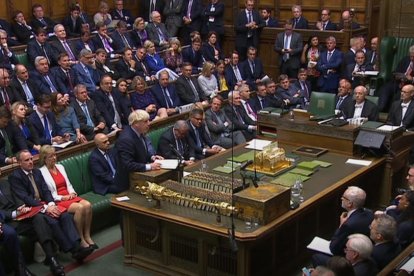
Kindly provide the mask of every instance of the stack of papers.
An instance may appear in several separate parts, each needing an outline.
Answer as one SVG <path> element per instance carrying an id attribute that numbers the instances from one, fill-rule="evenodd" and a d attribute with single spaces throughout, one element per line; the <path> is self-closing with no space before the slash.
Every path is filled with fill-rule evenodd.
<path id="1" fill-rule="evenodd" d="M 231 162 L 232 161 L 227 161 L 227 163 L 222 166 L 219 166 L 213 169 L 213 171 L 221 172 L 223 173 L 227 173 L 227 174 L 232 172 L 236 170 L 240 165 L 239 163 Z"/>
<path id="2" fill-rule="evenodd" d="M 307 248 L 313 250 L 327 254 L 332 256 L 333 255 L 329 248 L 330 242 L 330 241 L 324 239 L 316 236 L 314 238 L 308 246 L 307 244 Z"/>
<path id="3" fill-rule="evenodd" d="M 161 168 L 164 169 L 176 169 L 178 167 L 179 161 L 176 159 L 165 159 L 161 160 L 155 160 L 155 162 L 161 164 Z"/>
<path id="4" fill-rule="evenodd" d="M 346 164 L 350 164 L 364 166 L 368 166 L 373 162 L 371 161 L 364 160 L 354 159 L 348 159 L 346 162 Z"/>
<path id="5" fill-rule="evenodd" d="M 261 150 L 265 147 L 272 143 L 272 141 L 260 139 L 252 139 L 245 148 L 250 149 Z"/>

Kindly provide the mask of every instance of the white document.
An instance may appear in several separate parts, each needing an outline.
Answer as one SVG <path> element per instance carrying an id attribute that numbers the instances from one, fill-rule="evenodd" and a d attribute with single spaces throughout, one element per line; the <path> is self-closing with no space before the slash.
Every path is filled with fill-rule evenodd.
<path id="1" fill-rule="evenodd" d="M 131 199 L 127 196 L 123 196 L 119 197 L 116 197 L 116 200 L 121 202 L 122 201 L 128 201 Z"/>
<path id="2" fill-rule="evenodd" d="M 399 269 L 401 270 L 405 270 L 409 273 L 411 273 L 414 269 L 414 257 L 412 257 Z"/>
<path id="3" fill-rule="evenodd" d="M 385 131 L 389 132 L 397 129 L 401 127 L 402 126 L 383 125 L 377 128 L 377 130 L 381 131 Z"/>
<path id="4" fill-rule="evenodd" d="M 355 159 L 348 159 L 346 162 L 346 164 L 351 164 L 356 165 L 367 166 L 371 165 L 372 161 L 365 160 Z"/>
<path id="5" fill-rule="evenodd" d="M 191 103 L 189 104 L 183 105 L 178 107 L 179 109 L 179 113 L 181 113 L 190 112 L 194 104 L 195 103 Z"/>
<path id="6" fill-rule="evenodd" d="M 164 169 L 176 169 L 178 167 L 179 161 L 176 159 L 165 159 L 161 160 L 155 160 L 155 162 L 161 164 L 161 168 Z"/>
<path id="7" fill-rule="evenodd" d="M 70 141 L 60 144 L 54 144 L 51 146 L 58 148 L 62 148 L 62 149 L 67 147 L 69 145 L 73 143 L 75 141 Z"/>
<path id="8" fill-rule="evenodd" d="M 265 147 L 272 143 L 272 141 L 260 139 L 252 139 L 245 148 L 250 149 L 261 150 Z"/>
<path id="9" fill-rule="evenodd" d="M 333 255 L 330 250 L 329 245 L 330 247 L 330 241 L 324 239 L 319 237 L 315 236 L 311 243 L 307 245 L 307 248 L 313 250 L 327 254 L 332 256 Z"/>
<path id="10" fill-rule="evenodd" d="M 185 172 L 184 170 L 183 174 L 183 178 L 184 177 L 191 174 L 191 172 Z"/>

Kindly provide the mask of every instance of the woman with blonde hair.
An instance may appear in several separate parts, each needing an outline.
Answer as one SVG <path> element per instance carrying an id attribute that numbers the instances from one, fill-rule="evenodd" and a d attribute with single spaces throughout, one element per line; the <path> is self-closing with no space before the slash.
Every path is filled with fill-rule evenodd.
<path id="1" fill-rule="evenodd" d="M 212 62 L 208 61 L 204 62 L 200 76 L 198 77 L 198 81 L 199 85 L 205 96 L 212 98 L 213 97 L 218 93 L 218 86 L 217 79 L 214 74 L 215 66 Z"/>
<path id="2" fill-rule="evenodd" d="M 130 36 L 133 41 L 134 45 L 136 48 L 141 47 L 143 46 L 146 40 L 148 40 L 148 34 L 145 28 L 145 22 L 143 18 L 141 17 L 137 17 L 134 22 L 133 26 L 133 30 L 131 31 Z"/>
<path id="3" fill-rule="evenodd" d="M 66 209 L 70 213 L 74 214 L 74 221 L 78 232 L 81 239 L 80 243 L 81 247 L 95 249 L 99 248 L 92 239 L 90 233 L 92 218 L 92 210 L 90 202 L 78 196 L 66 174 L 65 168 L 61 165 L 55 163 L 57 162 L 56 153 L 54 147 L 50 145 L 43 145 L 40 150 L 40 163 L 43 165 L 40 170 L 47 185 L 57 205 Z"/>
<path id="4" fill-rule="evenodd" d="M 181 44 L 179 40 L 177 38 L 173 37 L 174 38 L 170 38 L 169 42 L 170 44 L 170 48 L 165 52 L 164 59 L 166 66 L 173 71 L 177 72 L 178 73 L 180 72 L 180 68 L 183 61 L 181 51 Z"/>
<path id="5" fill-rule="evenodd" d="M 105 1 L 101 1 L 98 8 L 98 12 L 94 15 L 94 23 L 97 24 L 98 22 L 102 22 L 107 26 L 111 24 L 112 20 L 112 18 L 109 12 L 109 6 L 107 2 Z"/>

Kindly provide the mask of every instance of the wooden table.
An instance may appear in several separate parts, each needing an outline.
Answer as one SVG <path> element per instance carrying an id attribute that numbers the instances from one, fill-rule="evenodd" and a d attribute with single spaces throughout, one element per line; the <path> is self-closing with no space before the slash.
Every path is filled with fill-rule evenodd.
<path id="1" fill-rule="evenodd" d="M 234 252 L 229 244 L 228 230 L 231 226 L 231 219 L 223 216 L 221 225 L 216 224 L 216 214 L 176 205 L 166 202 L 161 202 L 161 209 L 154 209 L 155 203 L 149 202 L 142 196 L 132 192 L 127 193 L 131 200 L 126 202 L 118 202 L 113 198 L 112 205 L 122 210 L 125 254 L 124 264 L 147 269 L 159 274 L 178 275 L 284 275 L 294 267 L 298 269 L 299 264 L 310 257 L 310 252 L 305 248 L 315 235 L 329 239 L 339 222 L 338 218 L 341 211 L 340 198 L 346 188 L 351 185 L 357 185 L 366 189 L 369 195 L 368 204 L 378 196 L 378 190 L 367 185 L 371 181 L 379 181 L 385 164 L 385 158 L 372 159 L 372 165 L 365 167 L 344 164 L 349 156 L 331 152 L 319 156 L 320 160 L 332 163 L 331 167 L 320 169 L 304 185 L 305 202 L 297 209 L 289 211 L 268 224 L 248 229 L 243 221 L 235 219 L 235 238 L 238 250 Z M 222 164 L 232 155 L 230 150 L 207 159 L 209 169 Z M 246 149 L 239 147 L 234 150 L 235 155 L 243 153 Z M 185 170 L 197 170 L 199 165 L 195 165 Z M 301 156 L 301 161 L 315 159 Z M 293 147 L 283 146 L 289 152 Z"/>

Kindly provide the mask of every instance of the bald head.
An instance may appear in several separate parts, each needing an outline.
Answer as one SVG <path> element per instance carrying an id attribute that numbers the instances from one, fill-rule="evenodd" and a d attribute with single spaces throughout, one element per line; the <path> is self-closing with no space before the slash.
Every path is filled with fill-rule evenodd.
<path id="1" fill-rule="evenodd" d="M 98 149 L 99 149 L 105 152 L 109 149 L 110 143 L 107 135 L 102 133 L 97 133 L 94 138 L 94 142 Z"/>

